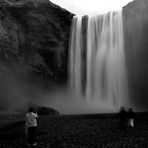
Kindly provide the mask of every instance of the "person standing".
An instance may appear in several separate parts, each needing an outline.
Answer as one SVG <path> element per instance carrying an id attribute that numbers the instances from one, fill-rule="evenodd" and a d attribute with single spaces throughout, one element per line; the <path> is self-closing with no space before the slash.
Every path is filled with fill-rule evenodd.
<path id="1" fill-rule="evenodd" d="M 133 108 L 129 108 L 128 113 L 128 127 L 134 127 L 134 113 L 132 109 Z"/>
<path id="2" fill-rule="evenodd" d="M 121 107 L 119 113 L 120 123 L 120 127 L 123 131 L 124 130 L 127 124 L 127 113 L 124 107 Z"/>
<path id="3" fill-rule="evenodd" d="M 34 146 L 36 146 L 36 135 L 37 121 L 38 117 L 37 113 L 34 113 L 33 107 L 30 107 L 28 111 L 28 112 L 25 117 L 26 117 L 26 129 L 27 133 L 26 131 L 28 139 L 28 144 Z"/>

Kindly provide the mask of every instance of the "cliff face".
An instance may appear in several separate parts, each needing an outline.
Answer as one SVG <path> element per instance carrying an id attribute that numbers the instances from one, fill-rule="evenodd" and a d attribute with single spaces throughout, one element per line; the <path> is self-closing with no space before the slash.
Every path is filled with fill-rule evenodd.
<path id="1" fill-rule="evenodd" d="M 51 92 L 54 88 L 53 84 L 57 83 L 64 84 L 67 78 L 67 69 L 68 49 L 70 26 L 73 14 L 63 9 L 47 0 L 0 0 L 0 112 L 4 110 L 11 110 L 15 109 L 19 106 L 23 106 L 27 103 L 32 102 L 36 103 L 40 99 L 37 94 L 40 94 L 40 88 L 38 92 L 38 88 L 42 87 L 47 88 L 50 86 L 52 86 Z M 33 101 L 34 97 L 36 99 Z"/>
<path id="2" fill-rule="evenodd" d="M 146 109 L 148 105 L 148 100 L 147 102 L 148 94 L 148 1 L 146 0 L 135 0 L 124 7 L 123 12 L 124 36 L 125 34 L 125 43 L 126 57 L 128 70 L 129 86 L 130 96 L 132 103 L 141 108 Z"/>
<path id="3" fill-rule="evenodd" d="M 68 44 L 71 20 L 73 15 L 69 12 L 55 5 L 47 0 L 0 0 L 0 52 L 1 66 L 0 70 L 2 73 L 9 73 L 8 71 L 19 75 L 25 79 L 36 81 L 40 80 L 61 82 L 66 80 L 67 76 L 67 58 Z M 6 71 L 4 72 L 4 68 Z"/>

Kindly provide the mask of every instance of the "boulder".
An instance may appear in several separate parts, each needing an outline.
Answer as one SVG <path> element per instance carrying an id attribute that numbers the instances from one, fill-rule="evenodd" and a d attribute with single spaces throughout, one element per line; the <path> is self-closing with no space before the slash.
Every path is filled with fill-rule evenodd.
<path id="1" fill-rule="evenodd" d="M 48 107 L 40 106 L 38 108 L 37 106 L 37 111 L 38 115 L 59 115 L 59 112 L 54 109 Z"/>

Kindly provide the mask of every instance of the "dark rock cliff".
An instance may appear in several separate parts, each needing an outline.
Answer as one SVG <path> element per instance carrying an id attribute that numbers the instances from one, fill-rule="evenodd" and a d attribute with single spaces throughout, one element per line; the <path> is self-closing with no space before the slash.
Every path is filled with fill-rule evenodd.
<path id="1" fill-rule="evenodd" d="M 129 89 L 131 101 L 132 104 L 143 109 L 147 109 L 148 105 L 148 100 L 147 102 L 148 96 L 148 1 L 146 0 L 135 0 L 124 7 L 123 12 L 124 36 L 125 34 L 125 44 L 126 58 L 128 70 L 129 85 Z"/>
<path id="2" fill-rule="evenodd" d="M 3 73 L 10 73 L 9 71 L 16 75 L 20 75 L 21 79 L 32 81 L 44 81 L 64 82 L 67 77 L 67 56 L 70 25 L 73 14 L 63 9 L 47 0 L 0 0 L 0 54 L 1 64 L 0 71 Z"/>
<path id="3" fill-rule="evenodd" d="M 54 4 L 47 0 L 0 0 L 0 111 L 7 110 L 7 109 L 11 110 L 15 109 L 19 106 L 25 105 L 28 101 L 34 102 L 38 102 L 36 101 L 43 98 L 38 98 L 38 94 L 40 93 L 40 88 L 51 88 L 50 91 L 54 90 L 54 85 L 58 84 L 65 84 L 67 77 L 67 71 L 68 49 L 69 40 L 70 26 L 73 14 L 62 8 Z M 33 101 L 33 97 L 35 100 Z"/>

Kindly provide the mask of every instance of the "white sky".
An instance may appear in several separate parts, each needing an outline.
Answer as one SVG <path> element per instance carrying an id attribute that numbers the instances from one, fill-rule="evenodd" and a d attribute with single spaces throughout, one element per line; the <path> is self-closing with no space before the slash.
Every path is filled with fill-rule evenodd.
<path id="1" fill-rule="evenodd" d="M 124 6 L 131 1 L 134 1 L 132 0 L 49 0 L 56 4 L 64 8 L 77 15 L 91 15 L 107 13 L 107 12 L 115 10 L 121 10 L 123 6 Z"/>

